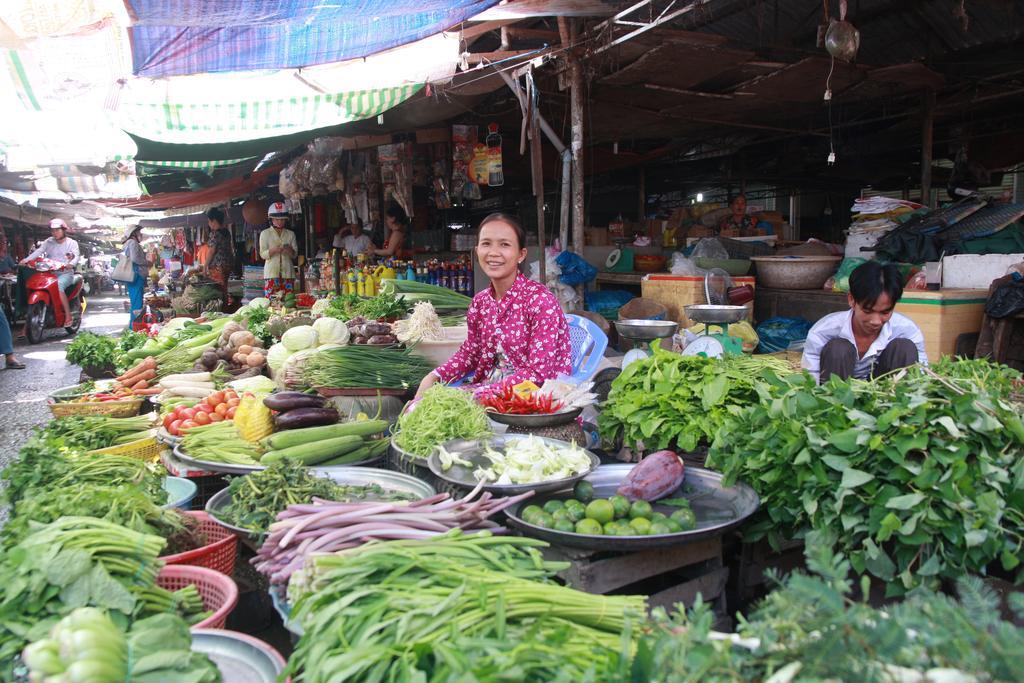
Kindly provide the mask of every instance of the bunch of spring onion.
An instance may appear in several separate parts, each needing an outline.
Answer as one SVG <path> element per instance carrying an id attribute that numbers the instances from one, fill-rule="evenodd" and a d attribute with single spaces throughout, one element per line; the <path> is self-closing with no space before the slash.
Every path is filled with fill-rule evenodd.
<path id="1" fill-rule="evenodd" d="M 263 452 L 258 445 L 244 439 L 233 421 L 228 420 L 189 428 L 185 431 L 181 448 L 191 457 L 202 461 L 239 465 L 257 465 Z"/>
<path id="2" fill-rule="evenodd" d="M 321 351 L 306 361 L 303 374 L 309 386 L 336 388 L 371 388 L 407 389 L 417 386 L 424 376 L 434 369 L 434 363 L 406 349 L 360 345 L 351 345 Z"/>
<path id="3" fill-rule="evenodd" d="M 288 591 L 294 605 L 292 616 L 304 631 L 284 674 L 306 683 L 329 681 L 429 680 L 445 663 L 436 653 L 461 638 L 478 639 L 494 638 L 521 645 L 525 665 L 531 649 L 559 642 L 563 672 L 558 680 L 587 680 L 586 671 L 607 671 L 620 659 L 628 623 L 642 619 L 646 608 L 644 597 L 591 595 L 548 581 L 566 563 L 545 562 L 537 549 L 547 544 L 529 538 L 492 536 L 486 532 L 468 535 L 457 531 L 427 540 L 374 542 L 335 554 L 310 556 L 305 568 L 292 576 Z M 474 666 L 486 667 L 485 657 Z"/>
<path id="4" fill-rule="evenodd" d="M 492 434 L 485 411 L 466 391 L 436 383 L 402 414 L 397 423 L 397 429 L 394 439 L 396 445 L 414 457 L 427 458 L 438 445 L 454 439 L 475 439 Z"/>
<path id="5" fill-rule="evenodd" d="M 410 280 L 384 279 L 381 285 L 381 292 L 390 295 L 394 295 L 409 304 L 420 301 L 429 301 L 436 310 L 467 310 L 472 301 L 470 297 L 458 293 L 450 289 Z"/>
<path id="6" fill-rule="evenodd" d="M 145 415 L 123 418 L 91 416 L 71 416 L 53 419 L 43 428 L 37 432 L 41 438 L 59 440 L 60 445 L 70 448 L 79 448 L 85 450 L 92 450 L 106 448 L 110 446 L 134 441 L 152 436 L 153 415 Z"/>
<path id="7" fill-rule="evenodd" d="M 493 499 L 489 492 L 477 497 L 483 487 L 479 486 L 461 500 L 455 500 L 447 493 L 408 503 L 370 502 L 345 503 L 317 500 L 312 503 L 292 505 L 277 515 L 277 521 L 269 526 L 270 533 L 260 548 L 253 562 L 257 569 L 270 577 L 271 583 L 286 583 L 293 572 L 301 568 L 307 557 L 314 553 L 334 552 L 355 547 L 372 540 L 413 539 L 429 538 L 458 528 L 467 531 L 489 530 L 494 533 L 503 533 L 505 529 L 488 518 L 531 495 L 531 491 L 515 497 Z"/>

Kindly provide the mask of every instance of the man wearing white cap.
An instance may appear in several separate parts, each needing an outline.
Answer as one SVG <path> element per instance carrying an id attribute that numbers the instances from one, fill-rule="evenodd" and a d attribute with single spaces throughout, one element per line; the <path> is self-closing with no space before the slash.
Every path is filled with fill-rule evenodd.
<path id="1" fill-rule="evenodd" d="M 29 265 L 32 260 L 43 257 L 56 261 L 65 265 L 58 274 L 58 289 L 66 320 L 71 320 L 71 312 L 65 289 L 74 283 L 74 269 L 78 263 L 80 256 L 79 246 L 76 241 L 67 236 L 68 227 L 65 221 L 59 218 L 55 218 L 50 221 L 51 236 L 45 240 L 31 253 L 21 261 L 21 265 Z"/>

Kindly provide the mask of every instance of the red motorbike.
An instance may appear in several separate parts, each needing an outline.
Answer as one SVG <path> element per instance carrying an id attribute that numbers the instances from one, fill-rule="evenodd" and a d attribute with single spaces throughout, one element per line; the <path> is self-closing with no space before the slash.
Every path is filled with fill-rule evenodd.
<path id="1" fill-rule="evenodd" d="M 37 272 L 29 276 L 26 282 L 27 293 L 26 334 L 30 343 L 35 344 L 42 342 L 46 329 L 63 328 L 70 335 L 75 335 L 80 327 L 86 304 L 83 292 L 83 277 L 75 273 L 73 283 L 65 290 L 68 298 L 71 317 L 69 321 L 65 316 L 58 287 L 58 276 L 64 265 L 51 259 L 40 257 L 25 265 Z"/>

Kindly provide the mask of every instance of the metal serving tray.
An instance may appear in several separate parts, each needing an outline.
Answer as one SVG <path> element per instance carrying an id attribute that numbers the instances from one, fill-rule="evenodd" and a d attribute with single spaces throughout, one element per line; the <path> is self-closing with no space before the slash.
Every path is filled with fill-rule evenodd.
<path id="1" fill-rule="evenodd" d="M 524 521 L 521 516 L 522 510 L 529 505 L 543 506 L 550 499 L 568 499 L 572 497 L 571 489 L 534 497 L 513 506 L 506 511 L 509 524 L 527 535 L 542 539 L 557 545 L 589 550 L 634 551 L 683 544 L 721 535 L 740 524 L 759 508 L 759 498 L 752 488 L 742 483 L 726 488 L 721 485 L 722 475 L 702 468 L 686 466 L 684 482 L 679 489 L 666 497 L 684 497 L 690 500 L 692 509 L 697 518 L 697 527 L 693 530 L 661 535 L 631 536 L 597 536 L 558 531 L 537 526 Z M 585 479 L 593 484 L 595 499 L 611 497 L 634 465 L 621 464 L 602 466 Z M 651 504 L 654 510 L 669 514 L 677 508 L 656 503 Z"/>
<path id="2" fill-rule="evenodd" d="M 574 408 L 570 410 L 547 414 L 504 414 L 491 411 L 487 411 L 487 417 L 497 423 L 516 427 L 520 427 L 529 429 L 559 426 L 567 424 L 576 419 L 582 413 L 582 408 Z"/>
<path id="3" fill-rule="evenodd" d="M 251 636 L 232 631 L 215 629 L 192 629 L 191 633 L 192 641 L 192 651 L 207 654 L 220 671 L 223 683 L 275 683 L 286 664 L 282 656 L 268 644 Z"/>
<path id="4" fill-rule="evenodd" d="M 189 455 L 183 448 L 180 442 L 172 448 L 174 456 L 184 463 L 194 466 L 199 469 L 211 472 L 226 474 L 248 474 L 254 472 L 261 471 L 266 468 L 264 465 L 239 465 L 207 461 L 195 458 Z"/>

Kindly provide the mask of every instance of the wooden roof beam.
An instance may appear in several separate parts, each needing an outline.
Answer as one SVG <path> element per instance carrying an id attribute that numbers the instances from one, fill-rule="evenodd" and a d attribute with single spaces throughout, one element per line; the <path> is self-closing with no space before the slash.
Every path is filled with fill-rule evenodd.
<path id="1" fill-rule="evenodd" d="M 475 16 L 470 20 L 477 21 L 504 20 L 509 19 L 515 20 L 533 17 L 557 16 L 568 17 L 585 17 L 606 16 L 615 13 L 615 4 L 601 0 L 508 0 L 507 2 L 494 6 Z"/>

